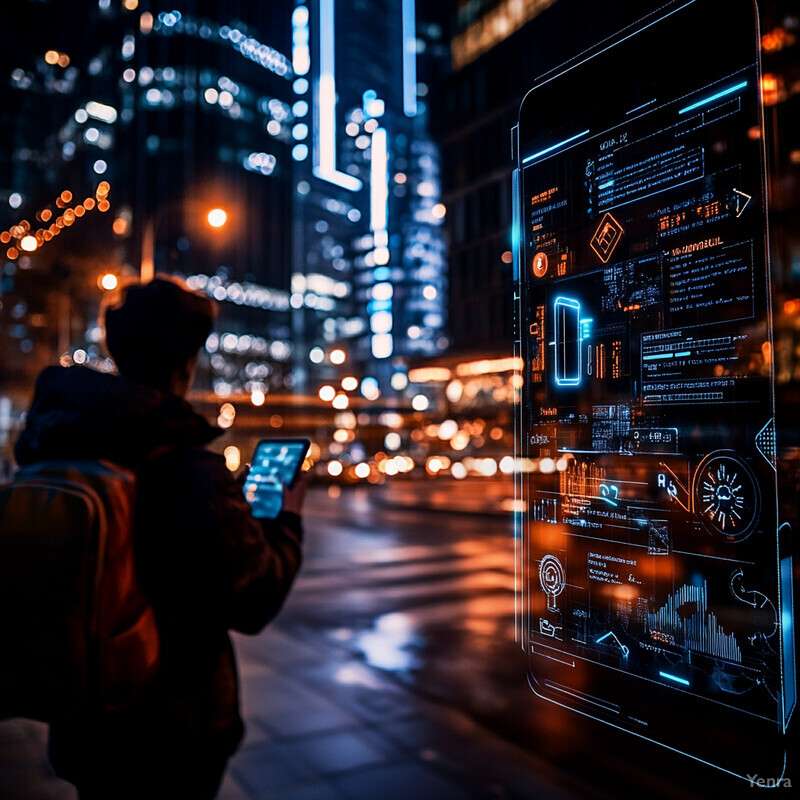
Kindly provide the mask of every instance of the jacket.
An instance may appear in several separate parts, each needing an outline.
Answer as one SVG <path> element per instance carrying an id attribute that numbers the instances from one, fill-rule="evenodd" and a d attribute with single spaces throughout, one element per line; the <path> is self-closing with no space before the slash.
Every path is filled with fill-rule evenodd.
<path id="1" fill-rule="evenodd" d="M 162 666 L 154 685 L 136 705 L 118 714 L 92 714 L 61 731 L 52 731 L 51 754 L 55 764 L 69 763 L 89 741 L 102 741 L 124 729 L 129 750 L 139 736 L 198 742 L 202 749 L 228 755 L 234 751 L 243 735 L 235 661 L 228 630 L 257 633 L 278 613 L 301 564 L 302 525 L 297 514 L 282 512 L 277 520 L 257 520 L 252 516 L 240 484 L 227 469 L 224 458 L 204 447 L 222 432 L 197 414 L 185 400 L 119 377 L 82 367 L 49 367 L 37 379 L 33 401 L 14 453 L 20 465 L 53 458 L 103 458 L 133 469 L 137 475 L 137 500 L 134 538 L 139 576 L 155 611 L 162 644 Z M 132 764 L 142 758 L 131 752 Z"/>

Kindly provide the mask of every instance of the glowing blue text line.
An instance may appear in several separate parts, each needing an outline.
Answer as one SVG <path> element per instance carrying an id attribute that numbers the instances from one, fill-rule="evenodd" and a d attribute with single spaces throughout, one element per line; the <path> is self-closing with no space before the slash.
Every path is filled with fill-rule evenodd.
<path id="1" fill-rule="evenodd" d="M 588 129 L 567 139 L 550 146 L 523 159 L 523 164 L 555 150 L 588 134 L 590 129 Z"/>
<path id="2" fill-rule="evenodd" d="M 659 671 L 659 675 L 664 678 L 668 679 L 687 686 L 690 686 L 690 682 L 683 678 L 661 671 Z"/>
<path id="3" fill-rule="evenodd" d="M 708 104 L 716 100 L 733 93 L 747 86 L 747 81 L 743 81 L 735 85 L 722 90 L 711 96 L 702 99 L 684 108 L 679 110 L 678 114 L 683 114 Z"/>

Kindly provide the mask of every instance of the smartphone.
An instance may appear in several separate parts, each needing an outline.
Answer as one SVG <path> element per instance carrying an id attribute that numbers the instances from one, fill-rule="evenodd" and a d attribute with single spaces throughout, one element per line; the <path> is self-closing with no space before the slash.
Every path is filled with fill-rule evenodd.
<path id="1" fill-rule="evenodd" d="M 528 657 L 530 686 L 544 699 L 738 775 L 781 776 L 785 760 L 788 725 L 796 702 L 791 537 L 795 498 L 779 496 L 782 433 L 775 416 L 776 381 L 771 359 L 753 357 L 771 350 L 771 286 L 756 7 L 750 0 L 731 0 L 725 6 L 725 36 L 710 34 L 719 27 L 719 4 L 708 0 L 677 0 L 539 81 L 523 100 L 515 133 L 518 291 L 518 351 L 527 363 L 517 421 L 519 455 L 540 467 L 519 477 L 521 509 L 518 513 L 519 637 Z"/>
<path id="2" fill-rule="evenodd" d="M 284 486 L 291 488 L 296 481 L 311 443 L 307 438 L 288 438 L 282 439 L 262 439 L 256 446 L 244 485 L 244 493 L 246 500 L 250 503 L 254 517 L 273 519 L 277 517 L 282 508 Z"/>

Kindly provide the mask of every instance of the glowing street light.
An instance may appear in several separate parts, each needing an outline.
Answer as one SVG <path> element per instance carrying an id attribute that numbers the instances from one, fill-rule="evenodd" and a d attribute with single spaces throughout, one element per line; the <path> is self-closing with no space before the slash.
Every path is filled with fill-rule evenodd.
<path id="1" fill-rule="evenodd" d="M 183 206 L 196 207 L 197 202 L 185 201 L 168 205 L 149 217 L 146 221 L 143 233 L 141 262 L 140 269 L 140 276 L 142 283 L 146 283 L 153 279 L 155 272 L 155 248 L 156 228 L 165 216 Z M 219 206 L 205 212 L 205 219 L 209 226 L 218 230 L 225 226 L 228 221 L 228 212 Z"/>
<path id="2" fill-rule="evenodd" d="M 109 291 L 113 290 L 117 287 L 118 283 L 118 279 L 114 274 L 110 273 L 106 273 L 101 277 L 100 282 L 101 286 L 104 290 Z"/>
<path id="3" fill-rule="evenodd" d="M 217 207 L 209 211 L 207 215 L 207 220 L 209 225 L 214 228 L 221 228 L 227 223 L 227 212 L 223 209 Z"/>

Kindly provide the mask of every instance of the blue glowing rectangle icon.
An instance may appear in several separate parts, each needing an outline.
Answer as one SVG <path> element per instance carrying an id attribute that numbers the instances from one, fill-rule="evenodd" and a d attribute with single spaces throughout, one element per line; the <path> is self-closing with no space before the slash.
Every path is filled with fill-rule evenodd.
<path id="1" fill-rule="evenodd" d="M 560 386 L 576 386 L 580 384 L 581 378 L 581 347 L 580 304 L 577 300 L 565 297 L 557 297 L 554 304 L 555 383 Z"/>

